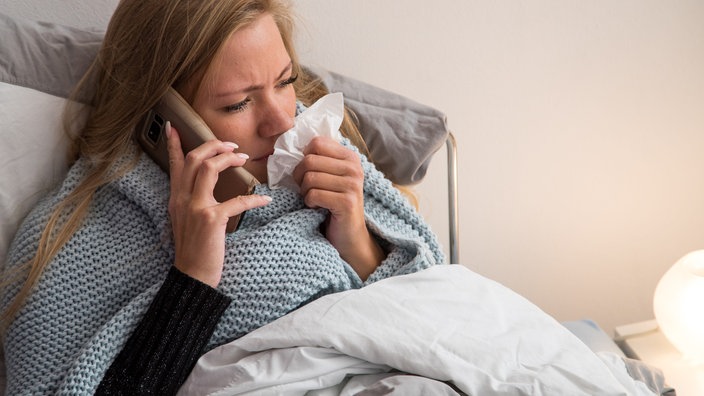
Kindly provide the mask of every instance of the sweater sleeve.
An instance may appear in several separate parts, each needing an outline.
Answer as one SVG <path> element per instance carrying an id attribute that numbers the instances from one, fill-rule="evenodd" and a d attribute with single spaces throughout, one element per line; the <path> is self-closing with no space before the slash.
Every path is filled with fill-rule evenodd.
<path id="1" fill-rule="evenodd" d="M 118 355 L 108 369 L 96 392 L 97 395 L 167 395 L 176 393 L 201 355 L 221 316 L 230 303 L 231 299 L 215 289 L 188 276 L 172 267 L 154 300 Z"/>

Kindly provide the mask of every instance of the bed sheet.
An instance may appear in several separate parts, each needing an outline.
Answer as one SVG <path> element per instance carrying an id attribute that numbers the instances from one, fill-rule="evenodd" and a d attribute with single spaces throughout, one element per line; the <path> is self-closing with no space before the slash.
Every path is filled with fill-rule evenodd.
<path id="1" fill-rule="evenodd" d="M 500 284 L 485 278 L 460 265 L 441 265 L 413 274 L 389 278 L 361 289 L 325 296 L 280 319 L 233 342 L 214 349 L 200 359 L 180 394 L 245 395 L 351 395 L 364 390 L 368 394 L 391 394 L 409 380 L 425 379 L 424 385 L 436 387 L 431 394 L 506 395 L 654 395 L 660 392 L 641 380 L 631 377 L 621 356 L 607 352 L 595 353 L 565 327 L 525 299 Z M 380 386 L 385 392 L 374 393 Z"/>

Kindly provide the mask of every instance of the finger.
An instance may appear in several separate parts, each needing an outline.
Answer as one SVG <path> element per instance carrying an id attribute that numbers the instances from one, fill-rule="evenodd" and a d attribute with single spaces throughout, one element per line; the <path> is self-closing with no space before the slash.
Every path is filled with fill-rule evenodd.
<path id="1" fill-rule="evenodd" d="M 205 160 L 221 153 L 232 152 L 238 148 L 237 144 L 230 142 L 225 142 L 215 139 L 206 142 L 188 152 L 185 156 L 186 167 L 193 166 L 197 167 L 199 164 Z"/>
<path id="2" fill-rule="evenodd" d="M 335 175 L 340 176 L 345 174 L 345 166 L 344 161 L 337 159 L 314 154 L 308 154 L 301 160 L 292 173 L 294 180 L 300 185 L 301 185 L 306 174 L 316 172 L 329 173 Z"/>
<path id="3" fill-rule="evenodd" d="M 317 136 L 310 141 L 308 145 L 304 148 L 303 153 L 304 155 L 315 154 L 341 159 L 346 159 L 350 158 L 350 154 L 354 154 L 351 150 L 345 147 L 339 142 L 329 137 Z"/>
<path id="4" fill-rule="evenodd" d="M 304 175 L 300 185 L 299 183 L 301 195 L 304 196 L 311 190 L 316 189 L 324 190 L 341 193 L 361 193 L 362 187 L 362 179 L 358 179 L 349 177 L 333 175 L 328 173 L 320 172 L 308 172 Z"/>
<path id="5" fill-rule="evenodd" d="M 171 182 L 171 194 L 173 195 L 178 189 L 184 162 L 184 157 L 181 146 L 180 138 L 177 130 L 171 126 L 170 122 L 168 120 L 165 125 L 165 129 L 167 138 L 167 149 L 169 160 L 169 171 Z"/>
<path id="6" fill-rule="evenodd" d="M 329 210 L 333 216 L 338 217 L 342 216 L 345 213 L 352 213 L 357 204 L 357 202 L 351 194 L 345 194 L 327 190 L 317 189 L 311 189 L 304 196 L 304 202 L 308 208 L 325 208 Z"/>
<path id="7" fill-rule="evenodd" d="M 220 173 L 230 167 L 243 165 L 248 157 L 245 153 L 224 152 L 210 158 L 206 159 L 201 163 L 193 185 L 193 195 L 195 199 L 213 199 L 213 192 Z"/>
<path id="8" fill-rule="evenodd" d="M 228 218 L 242 213 L 248 210 L 267 205 L 272 201 L 271 197 L 266 195 L 252 194 L 247 195 L 241 195 L 230 199 L 224 202 L 219 205 Z"/>
<path id="9" fill-rule="evenodd" d="M 201 165 L 207 159 L 223 153 L 231 153 L 238 147 L 235 143 L 229 142 L 224 142 L 214 139 L 202 144 L 189 152 L 185 155 L 183 171 L 181 176 L 184 186 L 193 186 Z"/>
<path id="10" fill-rule="evenodd" d="M 337 159 L 320 155 L 310 154 L 305 156 L 293 171 L 293 177 L 299 186 L 302 186 L 306 177 L 313 178 L 317 177 L 308 173 L 325 173 L 337 176 L 346 176 L 356 178 L 362 178 L 363 174 L 360 163 L 355 155 L 355 161 Z M 319 186 L 319 184 L 314 185 Z"/>
<path id="11" fill-rule="evenodd" d="M 301 192 L 304 202 L 308 207 L 315 208 L 321 207 L 329 210 L 334 213 L 344 213 L 352 211 L 363 206 L 362 180 L 346 177 L 340 177 L 322 173 L 310 173 L 305 176 L 304 181 L 300 186 Z"/>

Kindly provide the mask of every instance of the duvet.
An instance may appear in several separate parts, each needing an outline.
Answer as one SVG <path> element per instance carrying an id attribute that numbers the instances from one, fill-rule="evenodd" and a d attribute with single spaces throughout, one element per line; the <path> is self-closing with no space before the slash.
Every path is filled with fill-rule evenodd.
<path id="1" fill-rule="evenodd" d="M 391 394 L 480 395 L 653 395 L 647 384 L 630 376 L 622 358 L 607 354 L 596 354 L 558 322 L 531 303 L 502 285 L 483 277 L 460 265 L 440 265 L 413 274 L 389 278 L 366 287 L 325 296 L 239 339 L 211 350 L 200 359 L 178 394 L 245 395 L 386 395 Z"/>

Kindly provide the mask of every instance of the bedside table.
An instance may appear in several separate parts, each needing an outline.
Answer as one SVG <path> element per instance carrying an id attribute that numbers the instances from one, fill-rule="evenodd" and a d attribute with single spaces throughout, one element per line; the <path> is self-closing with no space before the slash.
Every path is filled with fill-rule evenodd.
<path id="1" fill-rule="evenodd" d="M 675 389 L 678 396 L 695 396 L 704 395 L 704 365 L 696 366 L 687 362 L 679 351 L 674 348 L 659 330 L 656 320 L 651 320 L 617 327 L 615 331 L 615 339 L 626 355 L 631 358 L 637 359 L 662 370 L 667 384 Z"/>

